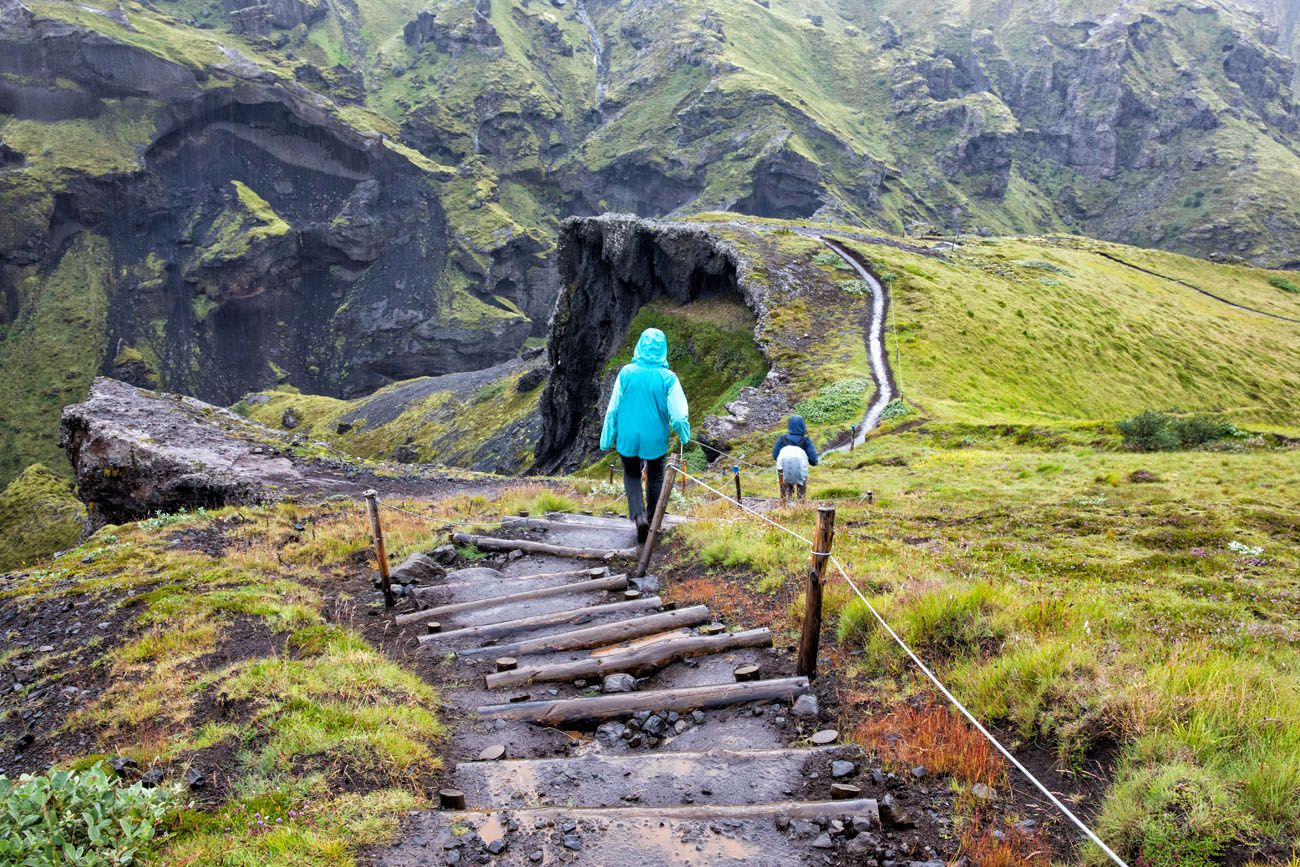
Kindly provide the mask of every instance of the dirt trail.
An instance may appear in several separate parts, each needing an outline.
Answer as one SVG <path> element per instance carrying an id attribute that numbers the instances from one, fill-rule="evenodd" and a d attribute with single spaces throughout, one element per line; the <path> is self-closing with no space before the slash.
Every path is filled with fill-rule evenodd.
<path id="1" fill-rule="evenodd" d="M 659 578 L 625 579 L 626 561 L 513 553 L 498 557 L 497 568 L 461 569 L 416 590 L 416 605 L 396 618 L 424 651 L 443 661 L 445 714 L 452 733 L 452 784 L 465 804 L 412 814 L 401 841 L 370 854 L 376 867 L 474 863 L 602 865 L 698 864 L 719 865 L 857 864 L 905 846 L 921 858 L 935 855 L 914 839 L 935 839 L 928 810 L 909 817 L 899 800 L 910 797 L 828 727 L 806 679 L 794 676 L 794 649 L 772 647 L 767 630 L 729 632 L 704 605 L 678 609 L 658 598 Z M 494 537 L 577 549 L 614 551 L 635 546 L 634 528 L 626 520 L 555 514 L 541 518 L 507 519 Z"/>
<path id="2" fill-rule="evenodd" d="M 868 433 L 877 426 L 885 408 L 894 397 L 896 393 L 883 342 L 883 334 L 889 299 L 885 287 L 865 267 L 858 258 L 834 241 L 823 237 L 822 242 L 851 266 L 858 275 L 871 289 L 872 309 L 867 328 L 867 349 L 876 391 L 859 426 L 853 445 L 860 445 L 865 442 Z M 826 449 L 827 453 L 848 450 L 849 444 L 844 444 Z"/>
<path id="3" fill-rule="evenodd" d="M 1097 251 L 1098 255 L 1116 263 L 1138 271 L 1179 285 L 1188 288 L 1214 300 L 1239 310 L 1288 322 L 1300 324 L 1300 319 L 1264 311 L 1234 302 L 1183 280 L 1171 277 L 1129 262 L 1105 251 Z"/>

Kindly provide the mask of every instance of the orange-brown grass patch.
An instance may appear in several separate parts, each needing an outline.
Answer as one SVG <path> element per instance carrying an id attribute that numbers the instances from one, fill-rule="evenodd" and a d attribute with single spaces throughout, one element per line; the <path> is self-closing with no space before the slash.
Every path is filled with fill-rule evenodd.
<path id="1" fill-rule="evenodd" d="M 702 604 L 708 605 L 715 618 L 732 623 L 755 627 L 763 625 L 775 628 L 785 628 L 789 626 L 785 606 L 778 600 L 768 595 L 755 593 L 742 585 L 718 577 L 698 575 L 676 579 L 669 584 L 664 594 L 680 606 Z"/>
<path id="2" fill-rule="evenodd" d="M 933 772 L 946 773 L 968 784 L 982 783 L 994 787 L 1005 775 L 1004 761 L 987 740 L 959 716 L 943 706 L 927 705 L 919 708 L 906 705 L 887 714 L 867 720 L 857 727 L 852 738 L 861 745 L 878 753 L 886 763 L 909 767 L 921 764 Z"/>
<path id="3" fill-rule="evenodd" d="M 1004 828 L 1001 837 L 994 836 L 996 821 L 983 821 L 982 816 L 977 816 L 963 828 L 960 838 L 958 856 L 964 856 L 979 867 L 1049 867 L 1052 863 L 1052 849 L 1044 835 L 1033 836 L 1024 834 L 1010 827 Z"/>

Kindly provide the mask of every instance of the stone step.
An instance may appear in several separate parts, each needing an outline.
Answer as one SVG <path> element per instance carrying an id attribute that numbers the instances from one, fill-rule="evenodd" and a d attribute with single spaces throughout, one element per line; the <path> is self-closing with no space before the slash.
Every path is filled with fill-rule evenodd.
<path id="1" fill-rule="evenodd" d="M 871 828 L 878 827 L 878 805 L 874 799 L 815 802 L 776 802 L 756 805 L 519 810 L 422 812 L 408 827 L 406 840 L 392 848 L 375 853 L 374 864 L 380 867 L 415 864 L 476 863 L 481 852 L 491 853 L 491 864 L 527 867 L 538 864 L 569 864 L 584 867 L 648 867 L 662 865 L 692 865 L 696 867 L 782 867 L 811 864 L 848 863 L 854 848 L 870 853 L 874 848 Z M 852 837 L 860 835 L 873 846 L 855 847 Z M 424 860 L 410 860 L 420 849 L 427 853 Z"/>
<path id="2" fill-rule="evenodd" d="M 695 804 L 736 805 L 779 801 L 796 797 L 830 799 L 831 761 L 851 762 L 854 770 L 836 780 L 852 783 L 861 767 L 862 753 L 855 745 L 804 749 L 736 750 L 613 754 L 592 752 L 582 756 L 555 758 L 462 762 L 454 771 L 455 788 L 464 791 L 468 808 L 532 808 L 553 805 L 576 804 L 583 807 L 676 806 Z M 600 738 L 621 740 L 622 723 L 609 723 Z"/>

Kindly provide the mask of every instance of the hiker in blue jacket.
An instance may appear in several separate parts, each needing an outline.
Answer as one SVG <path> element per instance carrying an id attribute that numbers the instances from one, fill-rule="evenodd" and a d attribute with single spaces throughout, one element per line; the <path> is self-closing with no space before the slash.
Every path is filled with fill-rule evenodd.
<path id="1" fill-rule="evenodd" d="M 787 433 L 779 437 L 773 447 L 772 456 L 783 473 L 784 484 L 786 489 L 796 488 L 800 500 L 805 499 L 810 466 L 816 466 L 818 462 L 818 455 L 814 444 L 808 435 L 805 421 L 800 415 L 792 415 L 788 420 Z M 783 489 L 781 493 L 783 498 L 787 495 L 788 491 Z"/>
<path id="2" fill-rule="evenodd" d="M 616 449 L 622 460 L 624 485 L 627 496 L 629 518 L 636 524 L 638 541 L 645 542 L 649 527 L 648 512 L 653 512 L 663 483 L 664 461 L 668 451 L 670 432 L 676 432 L 683 446 L 691 440 L 687 400 L 677 376 L 667 366 L 667 338 L 661 330 L 649 327 L 640 336 L 631 363 L 623 366 L 616 379 L 605 416 L 600 445 L 603 450 Z M 647 486 L 642 490 L 642 465 L 646 468 Z"/>

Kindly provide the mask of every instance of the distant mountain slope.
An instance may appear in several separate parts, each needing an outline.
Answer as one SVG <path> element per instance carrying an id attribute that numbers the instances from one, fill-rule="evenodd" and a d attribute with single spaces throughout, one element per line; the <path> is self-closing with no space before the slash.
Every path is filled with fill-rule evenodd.
<path id="1" fill-rule="evenodd" d="M 482 368 L 511 359 L 528 335 L 541 335 L 558 289 L 550 266 L 559 219 L 613 210 L 676 216 L 721 209 L 769 217 L 830 219 L 898 233 L 1081 234 L 1279 267 L 1300 267 L 1300 115 L 1294 105 L 1296 10 L 1281 0 L 1102 0 L 1065 4 L 1038 0 L 914 3 L 909 0 L 435 0 L 415 6 L 396 0 L 86 0 L 0 0 L 0 360 L 25 383 L 0 420 L 1 482 L 52 450 L 53 413 L 100 372 L 221 402 L 286 381 L 309 392 L 352 398 L 399 379 Z M 86 337 L 71 358 L 35 350 L 73 323 Z M 74 274 L 89 291 L 59 294 Z"/>

